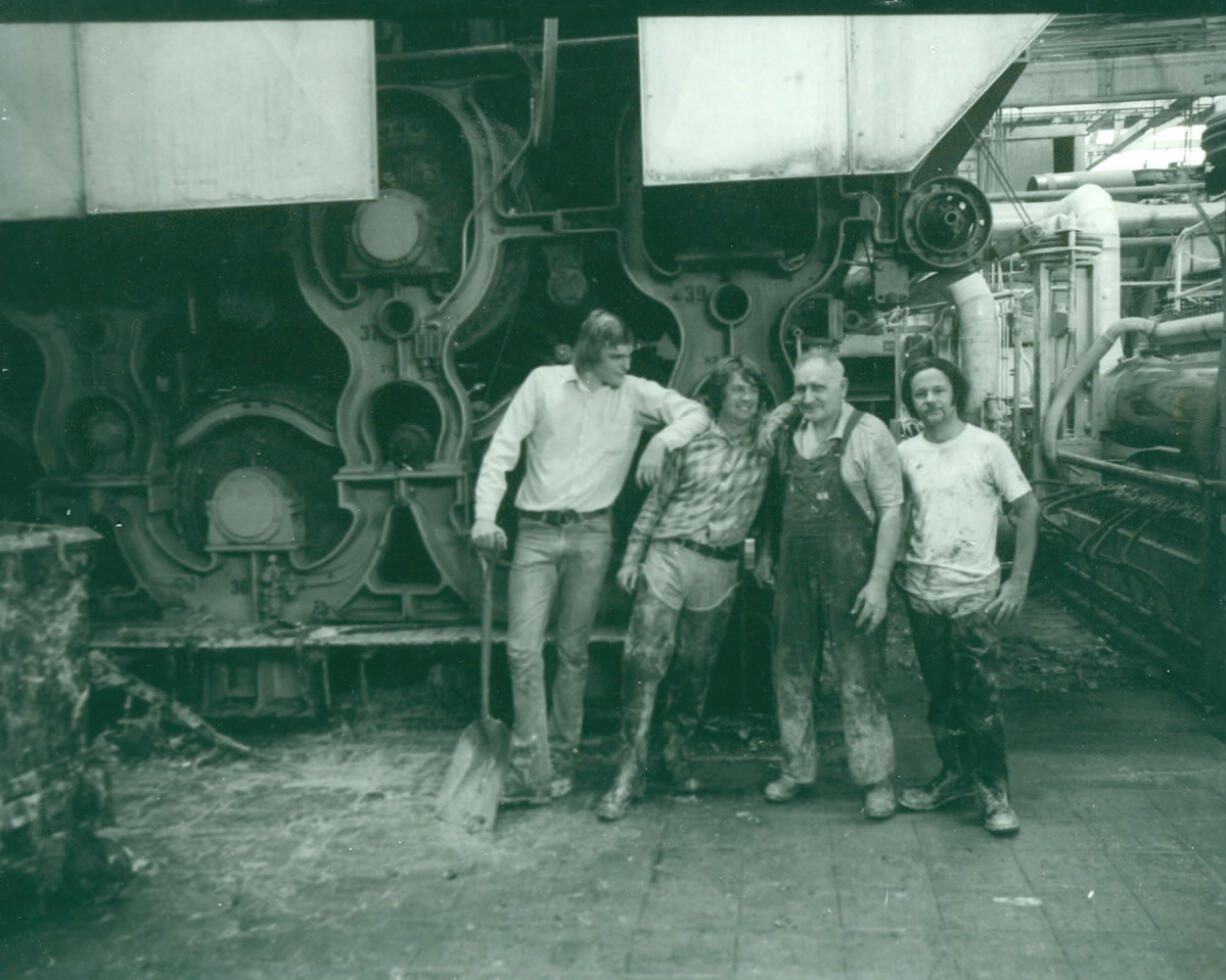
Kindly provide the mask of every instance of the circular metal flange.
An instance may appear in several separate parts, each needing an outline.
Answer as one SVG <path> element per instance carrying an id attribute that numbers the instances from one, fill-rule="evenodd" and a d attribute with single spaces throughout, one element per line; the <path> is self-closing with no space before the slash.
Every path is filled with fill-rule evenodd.
<path id="1" fill-rule="evenodd" d="M 274 545 L 292 547 L 298 544 L 294 524 L 294 514 L 302 508 L 290 484 L 280 474 L 263 467 L 243 467 L 232 471 L 221 480 L 215 489 L 208 509 L 210 518 L 210 543 L 211 547 Z"/>
<path id="2" fill-rule="evenodd" d="M 903 210 L 902 225 L 904 240 L 916 257 L 926 264 L 939 269 L 951 269 L 970 264 L 978 258 L 987 247 L 992 229 L 991 206 L 983 192 L 971 182 L 955 177 L 938 177 L 924 183 L 912 192 Z"/>
<path id="3" fill-rule="evenodd" d="M 351 226 L 351 234 L 355 247 L 365 261 L 380 267 L 400 266 L 414 262 L 424 249 L 429 228 L 429 208 L 426 202 L 413 193 L 395 188 L 385 188 L 376 200 L 362 203 L 355 211 Z"/>
<path id="4" fill-rule="evenodd" d="M 724 283 L 710 293 L 708 306 L 711 317 L 719 323 L 728 326 L 735 326 L 745 321 L 751 311 L 752 303 L 749 293 L 741 286 L 735 283 Z"/>

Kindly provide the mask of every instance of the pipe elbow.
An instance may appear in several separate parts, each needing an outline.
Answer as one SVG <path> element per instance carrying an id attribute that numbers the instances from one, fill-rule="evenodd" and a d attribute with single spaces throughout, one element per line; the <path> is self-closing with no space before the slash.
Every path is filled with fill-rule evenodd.
<path id="1" fill-rule="evenodd" d="M 1053 470 L 1059 465 L 1056 446 L 1060 423 L 1069 402 L 1078 388 L 1119 338 L 1129 333 L 1139 333 L 1150 336 L 1156 328 L 1155 321 L 1142 317 L 1127 317 L 1116 321 L 1101 333 L 1064 376 L 1054 392 L 1042 423 L 1042 436 L 1041 447 L 1044 459 Z"/>

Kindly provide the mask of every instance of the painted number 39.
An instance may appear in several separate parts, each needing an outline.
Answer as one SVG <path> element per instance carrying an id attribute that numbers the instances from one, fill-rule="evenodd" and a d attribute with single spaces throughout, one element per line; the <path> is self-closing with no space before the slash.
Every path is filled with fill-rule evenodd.
<path id="1" fill-rule="evenodd" d="M 674 296 L 684 302 L 706 302 L 708 297 L 708 291 L 705 285 L 697 284 L 699 285 L 687 285 L 681 288 L 680 296 Z"/>

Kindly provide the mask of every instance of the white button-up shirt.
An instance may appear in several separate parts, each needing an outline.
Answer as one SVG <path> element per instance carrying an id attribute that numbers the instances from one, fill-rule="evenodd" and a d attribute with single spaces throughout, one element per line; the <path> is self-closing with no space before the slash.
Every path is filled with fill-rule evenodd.
<path id="1" fill-rule="evenodd" d="M 518 462 L 522 444 L 527 446 L 525 477 L 514 501 L 519 508 L 532 511 L 571 510 L 582 512 L 604 509 L 614 502 L 626 477 L 644 427 L 664 423 L 668 426 L 658 435 L 669 450 L 682 447 L 706 428 L 710 417 L 701 405 L 652 381 L 628 374 L 618 388 L 602 385 L 589 389 L 580 379 L 573 365 L 540 367 L 531 372 L 513 398 L 490 443 L 482 463 L 475 493 L 475 519 L 493 521 L 506 489 L 506 475 Z"/>

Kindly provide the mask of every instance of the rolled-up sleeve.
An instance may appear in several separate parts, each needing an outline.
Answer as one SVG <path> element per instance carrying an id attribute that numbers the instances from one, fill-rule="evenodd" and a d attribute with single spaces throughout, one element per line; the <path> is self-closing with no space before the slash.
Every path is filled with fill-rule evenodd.
<path id="1" fill-rule="evenodd" d="M 537 388 L 540 383 L 540 374 L 534 371 L 524 382 L 514 396 L 494 434 L 483 459 L 475 491 L 475 520 L 494 521 L 506 490 L 507 474 L 518 463 L 523 441 L 532 430 L 536 420 Z"/>
<path id="2" fill-rule="evenodd" d="M 901 461 L 895 442 L 888 429 L 883 425 L 872 427 L 867 433 L 871 436 L 865 443 L 865 458 L 864 475 L 867 489 L 875 511 L 879 514 L 886 508 L 901 506 L 904 500 L 904 494 Z"/>
<path id="3" fill-rule="evenodd" d="M 631 376 L 626 379 L 626 383 L 634 383 L 635 407 L 638 422 L 645 427 L 662 424 L 667 426 L 657 435 L 667 448 L 674 451 L 687 445 L 706 428 L 710 420 L 707 410 L 700 404 L 674 391 L 649 380 Z"/>

